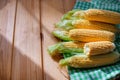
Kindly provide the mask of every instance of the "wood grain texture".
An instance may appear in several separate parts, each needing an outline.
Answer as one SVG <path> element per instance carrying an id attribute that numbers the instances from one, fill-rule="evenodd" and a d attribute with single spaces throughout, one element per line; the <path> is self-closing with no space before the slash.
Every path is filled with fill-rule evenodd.
<path id="1" fill-rule="evenodd" d="M 18 0 L 17 5 L 16 21 L 15 30 L 14 43 L 13 56 L 12 73 L 12 80 L 43 80 L 42 75 L 42 69 L 41 52 L 41 47 L 40 30 L 40 7 L 39 0 Z"/>
<path id="2" fill-rule="evenodd" d="M 11 68 L 12 54 L 12 50 L 13 36 L 14 26 L 15 12 L 16 4 L 16 0 L 0 0 L 0 80 L 10 80 L 11 76 Z"/>
<path id="3" fill-rule="evenodd" d="M 0 80 L 68 80 L 68 76 L 66 72 L 66 68 L 65 70 L 60 70 L 57 63 L 51 59 L 47 52 L 47 47 L 57 42 L 57 39 L 50 33 L 53 31 L 54 27 L 54 23 L 58 22 L 63 14 L 67 11 L 72 9 L 73 4 L 73 0 L 68 1 L 60 0 L 50 0 L 52 1 L 47 0 L 0 0 Z M 41 14 L 41 19 L 42 21 L 40 23 L 40 12 Z M 40 1 L 41 1 L 42 6 L 41 4 L 41 11 L 40 9 Z"/>
<path id="4" fill-rule="evenodd" d="M 54 62 L 48 54 L 47 49 L 47 47 L 57 42 L 56 38 L 50 33 L 54 30 L 54 24 L 60 20 L 60 18 L 64 13 L 63 4 L 62 0 L 50 0 L 52 1 L 46 0 L 42 0 L 41 5 L 41 24 L 43 37 L 42 38 L 43 42 L 42 42 L 43 44 L 42 45 L 43 49 L 42 47 L 43 51 L 43 59 L 44 67 L 44 71 L 50 75 L 51 76 L 49 76 L 45 74 L 44 75 L 44 80 L 66 80 L 66 79 L 61 73 L 58 68 L 58 67 L 57 63 Z"/>
<path id="5" fill-rule="evenodd" d="M 44 80 L 68 80 L 68 76 L 67 72 L 64 72 L 67 70 L 63 71 L 63 69 L 61 74 L 61 70 L 59 68 L 58 63 L 57 63 L 51 59 L 52 58 L 48 55 L 47 48 L 47 47 L 58 42 L 57 40 L 51 33 L 54 29 L 54 24 L 58 22 L 64 13 L 69 10 L 73 8 L 71 7 L 74 5 L 71 5 L 73 1 L 71 0 L 70 2 L 67 0 L 68 1 L 62 0 L 50 0 L 52 1 L 46 0 L 42 0 L 41 5 L 41 24 L 43 37 L 42 40 L 43 57 L 44 69 L 45 73 L 47 73 L 51 76 L 49 76 L 45 74 L 44 75 Z"/>

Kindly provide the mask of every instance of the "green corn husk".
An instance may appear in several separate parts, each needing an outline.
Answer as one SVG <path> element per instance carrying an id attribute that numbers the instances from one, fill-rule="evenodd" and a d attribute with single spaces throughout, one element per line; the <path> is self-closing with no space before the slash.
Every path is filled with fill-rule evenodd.
<path id="1" fill-rule="evenodd" d="M 59 64 L 61 65 L 59 66 L 66 66 L 66 65 L 76 68 L 89 68 L 103 66 L 113 64 L 120 60 L 119 57 L 120 59 L 120 54 L 119 53 L 114 51 L 115 52 L 107 53 L 109 54 L 99 55 L 88 57 L 87 55 L 83 54 L 73 55 L 75 56 L 69 57 L 65 59 L 60 60 Z"/>
<path id="2" fill-rule="evenodd" d="M 55 25 L 56 28 L 60 28 L 65 30 L 69 30 L 74 28 L 72 24 L 73 21 L 76 20 L 81 19 L 81 17 L 77 16 L 73 16 L 74 13 L 81 10 L 78 9 L 76 10 L 74 10 L 70 11 L 64 15 L 61 19 L 61 21 L 56 24 Z"/>
<path id="3" fill-rule="evenodd" d="M 54 56 L 65 53 L 67 54 L 71 54 L 74 55 L 79 53 L 83 53 L 83 49 L 81 48 L 80 48 L 66 47 L 65 44 L 64 46 L 65 42 L 61 42 L 59 43 L 48 47 L 48 51 L 51 56 Z"/>
<path id="4" fill-rule="evenodd" d="M 78 11 L 80 11 L 80 9 L 76 9 L 71 11 L 70 11 L 63 15 L 63 18 L 62 16 L 61 21 L 66 20 L 70 20 L 79 19 L 78 15 L 77 17 L 72 15 L 74 14 L 74 13 Z"/>
<path id="5" fill-rule="evenodd" d="M 68 36 L 68 32 L 67 31 L 59 30 L 55 30 L 52 32 L 54 36 L 64 41 L 71 41 L 70 37 Z"/>
<path id="6" fill-rule="evenodd" d="M 48 52 L 52 58 L 54 60 L 58 62 L 59 60 L 63 58 L 63 55 L 59 53 L 59 50 L 58 50 L 61 44 L 59 43 L 48 47 L 47 51 L 48 49 Z"/>
<path id="7" fill-rule="evenodd" d="M 84 10 L 80 10 L 75 12 L 74 12 L 72 16 L 82 18 L 83 20 L 84 16 Z"/>
<path id="8" fill-rule="evenodd" d="M 72 22 L 75 20 L 65 20 L 61 21 L 56 24 L 55 25 L 56 28 L 59 28 L 65 30 L 70 30 L 74 28 L 72 24 Z"/>

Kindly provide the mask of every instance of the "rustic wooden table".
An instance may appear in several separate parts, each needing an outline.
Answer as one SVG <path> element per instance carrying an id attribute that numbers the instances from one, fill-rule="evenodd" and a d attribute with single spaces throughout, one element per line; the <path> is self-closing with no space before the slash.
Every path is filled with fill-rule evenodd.
<path id="1" fill-rule="evenodd" d="M 54 28 L 54 23 L 58 22 L 63 14 L 73 8 L 75 1 L 76 0 L 0 0 L 0 80 L 68 80 L 61 72 L 58 67 L 58 64 L 51 59 L 46 50 L 48 46 L 53 44 L 57 42 L 56 38 L 52 36 L 51 32 Z"/>

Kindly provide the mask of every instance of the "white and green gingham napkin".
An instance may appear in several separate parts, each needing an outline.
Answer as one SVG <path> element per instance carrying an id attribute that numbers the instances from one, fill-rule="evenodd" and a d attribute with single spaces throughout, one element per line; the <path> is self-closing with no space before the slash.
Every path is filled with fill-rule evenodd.
<path id="1" fill-rule="evenodd" d="M 120 62 L 117 63 L 112 65 L 101 67 L 89 69 L 78 69 L 70 67 L 68 67 L 68 71 L 70 76 L 70 80 L 111 80 L 116 78 L 120 76 Z M 75 3 L 74 9 L 81 9 L 83 10 L 91 8 L 102 9 L 108 10 L 115 11 L 120 13 L 120 0 L 77 0 L 76 5 Z M 120 35 L 118 34 L 117 34 L 115 43 L 117 47 L 117 49 L 119 52 L 120 54 Z M 69 57 L 71 55 L 65 55 L 65 57 Z M 118 27 L 120 27 L 119 25 Z M 88 2 L 85 2 L 86 1 Z"/>

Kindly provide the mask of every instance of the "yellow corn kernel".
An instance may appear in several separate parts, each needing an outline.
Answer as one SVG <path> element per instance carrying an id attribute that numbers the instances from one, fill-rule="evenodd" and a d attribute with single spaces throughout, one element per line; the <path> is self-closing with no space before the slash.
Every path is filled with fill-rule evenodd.
<path id="1" fill-rule="evenodd" d="M 120 13 L 115 12 L 106 10 L 93 9 L 89 9 L 85 11 L 84 10 L 84 15 L 83 15 L 85 19 L 93 21 L 97 21 L 109 23 L 114 24 L 120 24 Z"/>
<path id="2" fill-rule="evenodd" d="M 104 30 L 113 32 L 117 32 L 120 31 L 117 27 L 111 24 L 100 22 L 95 21 L 91 21 L 83 19 L 79 19 L 81 20 L 77 20 L 73 22 L 74 27 L 80 29 L 87 29 L 100 30 Z"/>
<path id="3" fill-rule="evenodd" d="M 111 52 L 115 49 L 115 44 L 109 41 L 101 41 L 97 42 L 90 42 L 85 44 L 84 49 L 84 53 L 89 56 L 95 55 L 104 54 Z"/>
<path id="4" fill-rule="evenodd" d="M 63 66 L 68 65 L 72 67 L 79 68 L 89 68 L 103 66 L 113 64 L 117 62 L 118 60 L 119 62 L 120 54 L 117 52 L 110 52 L 112 53 L 102 55 L 98 55 L 89 57 L 88 56 L 83 54 L 79 55 L 76 55 L 69 58 L 63 59 L 59 62 L 60 66 Z"/>
<path id="5" fill-rule="evenodd" d="M 68 48 L 83 48 L 85 43 L 86 42 L 73 41 L 75 42 L 69 41 L 71 42 L 64 42 L 64 46 Z"/>
<path id="6" fill-rule="evenodd" d="M 98 30 L 84 29 L 73 29 L 69 31 L 69 37 L 73 40 L 85 42 L 89 42 L 102 41 L 109 41 L 113 42 L 115 38 L 115 34 L 112 32 L 102 30 Z"/>

